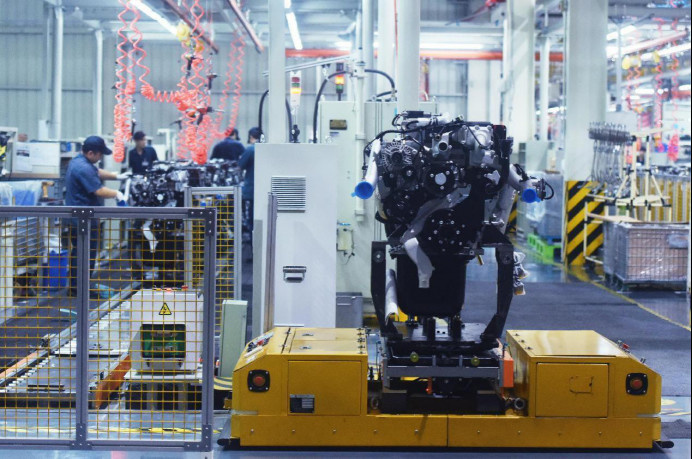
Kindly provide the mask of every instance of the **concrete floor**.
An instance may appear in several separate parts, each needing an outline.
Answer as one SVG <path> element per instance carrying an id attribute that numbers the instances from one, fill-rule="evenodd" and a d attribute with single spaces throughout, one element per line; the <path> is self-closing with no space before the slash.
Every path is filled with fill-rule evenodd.
<path id="1" fill-rule="evenodd" d="M 690 457 L 692 453 L 692 444 L 689 437 L 690 425 L 690 396 L 668 396 L 664 393 L 662 404 L 662 419 L 664 423 L 676 423 L 685 438 L 673 438 L 676 446 L 670 450 L 625 452 L 619 451 L 576 451 L 552 450 L 548 451 L 456 450 L 393 451 L 389 450 L 294 450 L 289 451 L 273 450 L 260 450 L 224 451 L 217 444 L 211 453 L 184 453 L 157 451 L 144 452 L 134 451 L 84 451 L 26 450 L 17 451 L 0 449 L 0 458 L 94 458 L 164 458 L 168 459 L 210 457 L 268 457 L 285 456 L 336 457 L 369 456 L 387 457 L 430 456 L 464 456 L 473 457 L 483 454 L 490 454 L 494 457 L 538 456 L 553 457 L 558 454 L 573 457 L 590 457 L 606 455 L 610 457 L 630 456 Z M 597 275 L 589 270 L 578 270 L 566 271 L 560 264 L 541 260 L 528 253 L 524 265 L 531 275 L 526 281 L 529 293 L 532 282 L 578 283 L 585 282 L 599 284 L 604 290 L 604 295 L 614 295 L 625 298 L 647 312 L 647 320 L 656 321 L 665 320 L 689 331 L 690 325 L 690 303 L 685 293 L 666 290 L 653 290 L 616 292 L 601 284 Z M 484 266 L 475 265 L 469 269 L 468 282 L 487 280 L 495 276 L 494 257 L 489 253 Z M 229 416 L 224 412 L 215 416 L 215 431 L 220 431 Z M 691 393 L 688 385 L 686 393 Z M 689 385 L 689 373 L 686 377 Z"/>

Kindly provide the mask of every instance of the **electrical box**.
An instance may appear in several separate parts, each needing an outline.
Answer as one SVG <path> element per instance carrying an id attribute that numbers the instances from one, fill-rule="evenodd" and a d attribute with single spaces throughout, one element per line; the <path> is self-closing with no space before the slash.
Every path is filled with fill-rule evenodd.
<path id="1" fill-rule="evenodd" d="M 130 299 L 132 320 L 130 352 L 133 370 L 143 373 L 159 373 L 174 374 L 178 372 L 193 372 L 197 369 L 201 355 L 203 335 L 203 323 L 202 319 L 203 301 L 195 290 L 169 289 L 152 289 L 139 291 Z"/>
<path id="2" fill-rule="evenodd" d="M 262 293 L 255 301 L 260 301 L 262 316 L 260 323 L 264 324 L 267 251 L 272 249 L 275 253 L 273 275 L 273 321 L 275 325 L 296 325 L 316 327 L 335 327 L 336 268 L 337 262 L 335 249 L 337 241 L 334 225 L 337 220 L 337 159 L 341 154 L 341 147 L 336 145 L 290 144 L 255 144 L 255 183 L 254 218 L 261 221 L 257 228 L 262 227 L 262 256 L 254 262 L 261 263 Z M 277 196 L 278 208 L 276 223 L 276 237 L 274 247 L 267 247 L 268 207 L 268 195 L 271 191 Z"/>

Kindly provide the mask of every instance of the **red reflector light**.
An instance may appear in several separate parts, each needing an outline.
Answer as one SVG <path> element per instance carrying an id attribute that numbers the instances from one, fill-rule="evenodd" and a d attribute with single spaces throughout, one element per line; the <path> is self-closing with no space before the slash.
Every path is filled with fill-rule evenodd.
<path id="1" fill-rule="evenodd" d="M 644 385 L 644 383 L 642 379 L 637 377 L 638 378 L 633 378 L 631 379 L 629 384 L 631 389 L 635 391 L 638 391 L 642 389 Z"/>
<path id="2" fill-rule="evenodd" d="M 259 387 L 261 387 L 265 385 L 266 383 L 266 378 L 262 375 L 255 375 L 252 380 L 254 386 Z"/>

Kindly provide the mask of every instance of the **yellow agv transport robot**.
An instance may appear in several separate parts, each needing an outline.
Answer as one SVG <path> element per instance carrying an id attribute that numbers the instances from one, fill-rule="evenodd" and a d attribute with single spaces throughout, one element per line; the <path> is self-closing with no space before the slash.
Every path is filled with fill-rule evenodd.
<path id="1" fill-rule="evenodd" d="M 231 444 L 242 447 L 513 447 L 584 448 L 651 448 L 656 441 L 662 444 L 660 419 L 661 377 L 622 347 L 591 331 L 503 330 L 513 295 L 523 293 L 523 259 L 506 236 L 507 220 L 516 192 L 527 204 L 552 197 L 551 185 L 531 177 L 510 161 L 512 142 L 503 126 L 408 111 L 394 119 L 395 129 L 380 133 L 364 151 L 366 175 L 353 194 L 365 200 L 374 194 L 378 202 L 376 218 L 384 224 L 387 240 L 372 244 L 371 291 L 379 326 L 379 339 L 361 329 L 276 328 L 248 343 L 233 372 Z M 490 250 L 498 261 L 496 311 L 487 325 L 462 321 L 467 263 Z M 393 259 L 397 270 L 387 270 L 387 255 Z"/>

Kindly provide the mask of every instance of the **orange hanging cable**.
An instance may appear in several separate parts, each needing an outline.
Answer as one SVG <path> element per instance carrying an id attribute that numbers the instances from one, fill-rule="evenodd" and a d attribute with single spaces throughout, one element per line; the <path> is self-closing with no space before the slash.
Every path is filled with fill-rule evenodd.
<path id="1" fill-rule="evenodd" d="M 242 36 L 240 34 L 237 39 L 233 44 L 237 54 L 237 59 L 235 69 L 235 77 L 231 107 L 229 119 L 229 127 L 236 127 L 237 119 L 239 113 L 243 74 L 244 66 L 245 42 Z"/>
<path id="2" fill-rule="evenodd" d="M 126 34 L 131 24 L 125 18 L 128 12 L 134 11 L 128 0 L 119 0 L 124 7 L 118 17 L 122 24 L 118 30 L 119 42 L 117 46 L 118 56 L 116 60 L 116 103 L 114 109 L 114 158 L 116 162 L 122 162 L 125 157 L 125 144 L 131 137 L 131 124 L 130 117 L 132 106 L 132 95 L 136 84 L 132 70 L 132 50 L 126 49 L 130 41 Z"/>

